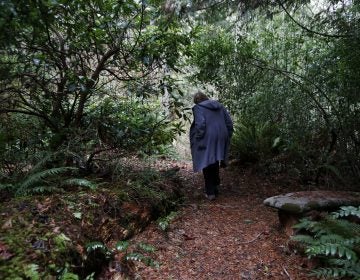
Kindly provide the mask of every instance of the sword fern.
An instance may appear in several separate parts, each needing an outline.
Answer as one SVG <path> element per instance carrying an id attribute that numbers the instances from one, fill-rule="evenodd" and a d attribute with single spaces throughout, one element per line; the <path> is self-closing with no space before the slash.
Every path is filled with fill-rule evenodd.
<path id="1" fill-rule="evenodd" d="M 324 266 L 313 270 L 312 275 L 323 279 L 349 277 L 353 279 L 360 279 L 360 225 L 349 218 L 354 217 L 360 218 L 360 207 L 344 206 L 337 211 L 329 214 L 323 219 L 319 221 L 311 221 L 308 219 L 303 219 L 299 224 L 295 226 L 298 229 L 305 230 L 308 234 L 294 236 L 293 239 L 306 245 L 305 253 L 311 258 L 320 258 L 323 262 Z"/>

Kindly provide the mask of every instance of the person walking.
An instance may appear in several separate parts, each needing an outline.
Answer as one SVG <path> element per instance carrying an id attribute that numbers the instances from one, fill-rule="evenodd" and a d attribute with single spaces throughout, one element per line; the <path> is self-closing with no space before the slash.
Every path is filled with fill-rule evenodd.
<path id="1" fill-rule="evenodd" d="M 219 101 L 209 99 L 203 92 L 199 91 L 194 96 L 193 100 L 195 104 L 192 109 L 194 118 L 190 128 L 190 138 L 191 152 L 194 172 L 203 172 L 205 184 L 205 189 L 206 197 L 210 200 L 214 200 L 218 193 L 218 188 L 220 184 L 219 168 L 226 166 L 228 159 L 228 153 L 230 142 L 233 132 L 233 123 L 229 113 Z"/>

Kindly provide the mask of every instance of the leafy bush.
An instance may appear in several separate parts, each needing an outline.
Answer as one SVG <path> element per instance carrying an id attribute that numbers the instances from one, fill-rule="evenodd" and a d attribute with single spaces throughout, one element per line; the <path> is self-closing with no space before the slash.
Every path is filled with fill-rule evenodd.
<path id="1" fill-rule="evenodd" d="M 49 131 L 41 125 L 37 119 L 29 116 L 22 116 L 14 114 L 14 115 L 1 116 L 0 121 L 0 180 L 21 174 L 23 170 L 27 167 L 32 159 L 38 160 L 46 156 L 43 154 L 39 154 L 39 150 L 44 150 L 50 137 Z"/>
<path id="2" fill-rule="evenodd" d="M 236 158 L 245 163 L 255 163 L 261 160 L 270 158 L 277 153 L 281 143 L 280 136 L 279 138 L 276 126 L 267 122 L 263 123 L 257 123 L 248 120 L 244 120 L 237 123 L 235 128 L 235 132 L 231 143 L 232 155 Z"/>
<path id="3" fill-rule="evenodd" d="M 161 108 L 161 105 L 156 102 L 148 102 L 144 100 L 117 100 L 117 102 L 107 99 L 99 104 L 94 104 L 93 109 L 89 118 L 89 124 L 96 123 L 97 134 L 100 140 L 107 145 L 118 148 L 123 151 L 130 152 L 144 152 L 148 154 L 155 154 L 161 151 L 164 146 L 170 145 L 178 133 L 183 132 L 181 125 L 172 122 Z"/>
<path id="4" fill-rule="evenodd" d="M 323 219 L 319 221 L 312 221 L 308 219 L 303 219 L 295 228 L 309 232 L 309 234 L 296 235 L 292 238 L 306 245 L 306 254 L 311 258 L 318 258 L 323 262 L 324 266 L 316 269 L 311 273 L 319 278 L 338 278 L 347 276 L 353 279 L 359 279 L 360 275 L 360 225 L 350 219 L 355 218 L 360 218 L 360 207 L 347 206 L 343 206 L 339 211 L 329 214 Z"/>
<path id="5" fill-rule="evenodd" d="M 17 194 L 33 192 L 40 193 L 50 191 L 52 187 L 60 189 L 66 184 L 89 187 L 91 183 L 81 179 L 66 181 L 61 178 L 61 183 L 54 183 L 60 174 L 71 170 L 60 169 L 64 166 L 79 168 L 82 176 L 94 173 L 104 173 L 110 171 L 104 162 L 108 159 L 114 160 L 114 155 L 119 156 L 135 154 L 140 155 L 163 155 L 169 151 L 169 147 L 177 134 L 183 130 L 181 124 L 172 122 L 163 110 L 160 104 L 156 102 L 149 102 L 135 98 L 131 102 L 128 98 L 115 100 L 108 98 L 93 103 L 88 115 L 84 119 L 84 126 L 80 129 L 69 129 L 55 133 L 48 130 L 41 130 L 32 117 L 22 118 L 15 114 L 10 117 L 0 121 L 0 183 L 2 183 L 2 189 L 16 190 Z M 53 143 L 63 142 L 59 147 Z M 65 179 L 75 178 L 70 176 Z M 28 177 L 29 181 L 23 179 Z M 52 149 L 56 146 L 56 151 Z"/>

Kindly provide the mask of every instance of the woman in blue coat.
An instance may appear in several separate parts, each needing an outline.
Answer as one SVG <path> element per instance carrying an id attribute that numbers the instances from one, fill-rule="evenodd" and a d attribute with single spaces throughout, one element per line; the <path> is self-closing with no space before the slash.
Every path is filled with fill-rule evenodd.
<path id="1" fill-rule="evenodd" d="M 194 96 L 194 101 L 195 105 L 192 108 L 194 119 L 190 129 L 190 137 L 191 151 L 193 163 L 193 168 L 194 172 L 202 171 L 204 176 L 206 197 L 212 201 L 218 193 L 218 186 L 220 185 L 219 168 L 220 162 L 225 165 L 227 164 L 228 156 L 228 152 L 230 141 L 233 131 L 233 123 L 229 114 L 222 104 L 215 100 L 211 100 L 203 93 L 199 91 Z"/>

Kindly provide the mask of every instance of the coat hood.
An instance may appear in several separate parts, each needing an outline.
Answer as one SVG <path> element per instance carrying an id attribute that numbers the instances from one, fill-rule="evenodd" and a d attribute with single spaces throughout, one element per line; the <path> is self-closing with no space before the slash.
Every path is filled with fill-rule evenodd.
<path id="1" fill-rule="evenodd" d="M 203 101 L 197 104 L 198 105 L 205 108 L 212 110 L 219 110 L 221 108 L 221 104 L 218 101 L 214 100 L 206 100 L 204 101 Z"/>

